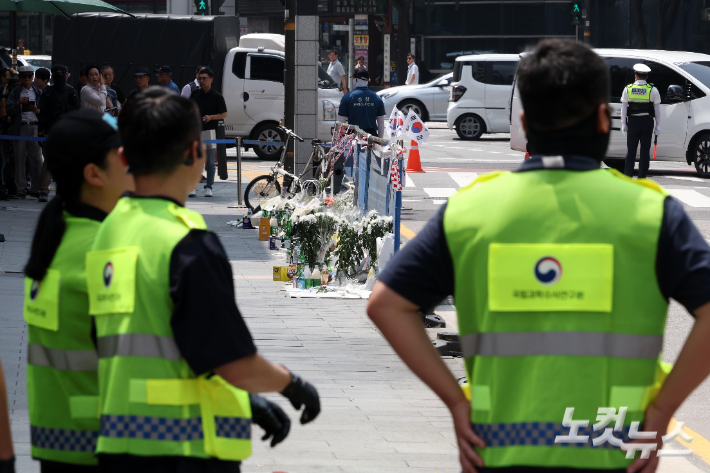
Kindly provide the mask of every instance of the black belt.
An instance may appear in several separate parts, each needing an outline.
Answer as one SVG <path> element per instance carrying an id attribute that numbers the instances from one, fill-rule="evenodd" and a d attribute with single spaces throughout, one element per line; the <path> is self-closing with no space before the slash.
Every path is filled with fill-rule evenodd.
<path id="1" fill-rule="evenodd" d="M 38 125 L 38 121 L 30 121 L 28 122 L 22 122 L 22 125 Z"/>

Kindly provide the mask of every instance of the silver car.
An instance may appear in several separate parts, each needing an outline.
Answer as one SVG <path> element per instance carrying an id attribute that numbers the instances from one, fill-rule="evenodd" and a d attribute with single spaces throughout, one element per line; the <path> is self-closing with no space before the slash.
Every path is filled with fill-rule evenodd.
<path id="1" fill-rule="evenodd" d="M 448 103 L 453 73 L 449 73 L 426 84 L 398 86 L 376 92 L 383 99 L 387 118 L 391 113 L 394 105 L 406 115 L 411 109 L 425 121 L 446 121 Z"/>

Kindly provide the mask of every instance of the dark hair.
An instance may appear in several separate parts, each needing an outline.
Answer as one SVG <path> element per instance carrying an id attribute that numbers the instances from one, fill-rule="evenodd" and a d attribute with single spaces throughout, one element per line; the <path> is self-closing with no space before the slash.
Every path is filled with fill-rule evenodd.
<path id="1" fill-rule="evenodd" d="M 365 58 L 363 57 L 365 56 L 360 56 L 356 59 L 359 61 L 359 60 L 363 60 L 363 62 Z"/>
<path id="2" fill-rule="evenodd" d="M 199 70 L 198 74 L 206 74 L 211 78 L 215 77 L 214 76 L 212 69 L 209 67 L 203 67 Z"/>
<path id="3" fill-rule="evenodd" d="M 407 57 L 411 57 L 414 60 L 416 60 L 416 56 L 414 54 L 410 53 L 408 53 Z"/>
<path id="4" fill-rule="evenodd" d="M 88 76 L 87 71 L 89 70 L 87 69 L 81 69 L 79 73 L 79 77 L 86 76 Z M 94 66 L 93 66 L 91 67 L 96 67 Z"/>
<path id="5" fill-rule="evenodd" d="M 67 72 L 67 67 L 61 64 L 56 63 L 51 66 L 51 70 L 52 74 L 56 74 L 59 71 L 61 71 L 65 73 Z"/>
<path id="6" fill-rule="evenodd" d="M 648 73 L 644 73 L 636 72 L 635 70 L 635 75 L 641 80 L 645 80 L 647 79 L 649 74 Z"/>
<path id="7" fill-rule="evenodd" d="M 44 208 L 40 216 L 33 238 L 30 257 L 24 271 L 27 276 L 38 281 L 44 278 L 62 240 L 66 227 L 63 215 L 65 205 L 77 202 L 80 196 L 84 170 L 87 164 L 93 163 L 105 169 L 107 165 L 106 160 L 109 150 L 120 146 L 116 130 L 103 120 L 102 114 L 95 110 L 85 109 L 65 114 L 54 126 L 44 146 L 44 154 L 48 169 L 57 184 L 56 195 Z"/>
<path id="8" fill-rule="evenodd" d="M 330 52 L 336 54 L 334 55 L 339 56 L 338 51 L 334 49 L 335 50 L 331 50 Z"/>
<path id="9" fill-rule="evenodd" d="M 559 39 L 546 39 L 539 42 L 537 46 L 520 60 L 517 72 L 517 83 L 526 120 L 529 126 L 542 130 L 552 130 L 572 126 L 588 116 L 601 104 L 609 102 L 610 84 L 609 70 L 605 62 L 588 47 L 575 41 Z"/>
<path id="10" fill-rule="evenodd" d="M 200 72 L 205 66 L 199 65 L 196 70 L 196 74 L 197 76 Z"/>
<path id="11" fill-rule="evenodd" d="M 130 172 L 136 175 L 171 172 L 173 168 L 183 163 L 185 151 L 192 142 L 199 141 L 202 124 L 196 103 L 179 95 L 163 87 L 151 86 L 138 93 L 129 100 L 119 116 L 119 130 Z"/>
<path id="12" fill-rule="evenodd" d="M 102 66 L 100 70 L 100 71 L 103 75 L 107 69 L 111 69 L 113 72 L 114 70 L 113 66 L 109 65 L 110 64 L 106 64 Z"/>
<path id="13" fill-rule="evenodd" d="M 91 64 L 86 67 L 83 75 L 89 76 L 88 75 L 90 71 L 90 70 L 95 69 L 101 73 L 101 69 L 98 66 Z"/>
<path id="14" fill-rule="evenodd" d="M 45 68 L 38 68 L 35 72 L 35 77 L 40 79 L 44 81 L 49 81 L 51 75 L 49 70 Z"/>

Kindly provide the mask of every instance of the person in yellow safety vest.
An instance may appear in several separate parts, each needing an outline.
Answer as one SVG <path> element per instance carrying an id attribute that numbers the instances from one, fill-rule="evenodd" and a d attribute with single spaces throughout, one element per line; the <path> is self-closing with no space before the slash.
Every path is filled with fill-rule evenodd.
<path id="1" fill-rule="evenodd" d="M 32 457 L 40 461 L 42 473 L 87 473 L 99 471 L 94 451 L 98 434 L 98 360 L 93 319 L 89 316 L 85 266 L 86 254 L 92 243 L 101 222 L 114 207 L 124 191 L 133 190 L 133 177 L 125 173 L 126 166 L 119 157 L 120 139 L 115 118 L 86 109 L 68 114 L 56 123 L 47 139 L 44 150 L 48 168 L 57 184 L 56 197 L 44 207 L 36 228 L 29 259 L 25 268 L 25 287 L 24 318 L 27 324 L 27 387 Z"/>
<path id="2" fill-rule="evenodd" d="M 622 92 L 621 101 L 622 105 L 621 116 L 621 130 L 627 139 L 627 154 L 625 160 L 624 174 L 633 178 L 637 152 L 640 143 L 639 169 L 638 178 L 645 178 L 650 164 L 650 152 L 652 137 L 660 134 L 661 98 L 658 89 L 647 82 L 651 70 L 647 65 L 639 63 L 633 66 L 635 74 L 635 82 L 626 86 Z"/>
<path id="3" fill-rule="evenodd" d="M 126 193 L 100 227 L 87 258 L 87 281 L 89 293 L 89 312 L 96 320 L 99 362 L 100 426 L 97 448 L 100 470 L 108 473 L 145 472 L 158 473 L 239 472 L 240 462 L 251 454 L 251 423 L 260 425 L 272 439 L 272 446 L 284 439 L 291 426 L 287 415 L 275 404 L 249 392 L 281 392 L 297 410 L 304 406 L 301 423 L 311 422 L 321 410 L 317 389 L 282 366 L 274 365 L 259 355 L 235 301 L 231 263 L 218 237 L 207 229 L 203 216 L 184 207 L 189 192 L 199 183 L 205 164 L 206 149 L 200 139 L 201 120 L 195 103 L 161 87 L 150 87 L 129 99 L 118 120 L 123 147 L 121 153 L 135 179 L 135 193 Z"/>
<path id="4" fill-rule="evenodd" d="M 679 203 L 652 181 L 631 179 L 612 169 L 600 169 L 608 145 L 610 126 L 608 68 L 604 61 L 585 45 L 568 40 L 546 39 L 521 59 L 516 76 L 522 103 L 521 117 L 532 155 L 515 172 L 482 174 L 473 184 L 458 191 L 427 225 L 383 270 L 369 300 L 368 314 L 407 365 L 442 399 L 451 412 L 464 473 L 602 472 L 653 473 L 658 465 L 657 453 L 674 412 L 710 372 L 710 248 Z M 472 399 L 468 400 L 427 336 L 418 313 L 428 311 L 450 295 L 454 296 L 461 346 Z M 674 298 L 697 318 L 672 371 L 660 359 L 669 298 Z M 650 456 L 644 459 L 633 450 L 642 446 L 631 441 L 649 443 Z M 647 433 L 640 441 L 638 431 Z"/>
<path id="5" fill-rule="evenodd" d="M 12 437 L 10 427 L 10 423 L 7 399 L 6 388 L 2 366 L 0 362 L 0 473 L 15 473 L 14 465 L 15 461 Z"/>

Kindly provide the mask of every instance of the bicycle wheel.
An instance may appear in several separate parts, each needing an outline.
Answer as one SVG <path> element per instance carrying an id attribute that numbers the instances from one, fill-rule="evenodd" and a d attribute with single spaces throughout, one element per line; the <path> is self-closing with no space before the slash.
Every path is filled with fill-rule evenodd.
<path id="1" fill-rule="evenodd" d="M 258 212 L 261 208 L 261 205 L 270 199 L 281 194 L 281 187 L 278 181 L 271 175 L 262 175 L 252 180 L 246 188 L 244 197 L 245 203 L 248 208 L 252 208 L 254 212 Z"/>

